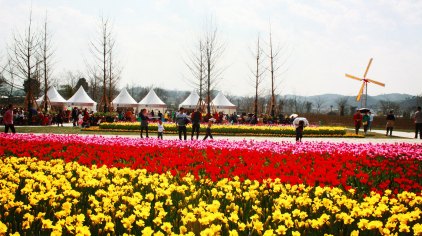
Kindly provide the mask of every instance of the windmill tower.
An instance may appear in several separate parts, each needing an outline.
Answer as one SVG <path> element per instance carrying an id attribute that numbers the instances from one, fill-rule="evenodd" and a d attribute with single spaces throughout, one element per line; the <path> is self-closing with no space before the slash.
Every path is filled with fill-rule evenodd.
<path id="1" fill-rule="evenodd" d="M 372 62 L 373 58 L 371 58 L 367 66 L 365 73 L 364 72 L 363 78 L 360 78 L 352 75 L 346 74 L 345 75 L 346 77 L 360 81 L 362 81 L 362 84 L 360 89 L 356 98 L 356 101 L 361 101 L 361 106 L 362 108 L 367 106 L 367 97 L 368 87 L 368 83 L 373 83 L 383 87 L 385 87 L 385 84 L 368 78 L 366 77 L 367 75 Z M 364 96 L 362 96 L 364 92 L 365 92 Z"/>

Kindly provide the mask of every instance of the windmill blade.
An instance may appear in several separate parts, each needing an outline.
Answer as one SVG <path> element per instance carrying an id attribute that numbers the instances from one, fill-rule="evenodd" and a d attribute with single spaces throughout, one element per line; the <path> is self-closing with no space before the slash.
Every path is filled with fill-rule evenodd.
<path id="1" fill-rule="evenodd" d="M 362 96 L 365 84 L 365 82 L 363 82 L 361 87 L 357 96 L 356 101 L 360 101 L 361 97 Z"/>
<path id="2" fill-rule="evenodd" d="M 366 69 L 365 73 L 363 77 L 365 80 L 366 77 L 372 62 L 373 58 L 371 58 Z"/>
<path id="3" fill-rule="evenodd" d="M 385 87 L 385 84 L 374 80 L 368 79 L 366 80 L 372 83 L 376 84 L 380 86 Z"/>
<path id="4" fill-rule="evenodd" d="M 362 79 L 352 75 L 346 74 L 345 75 L 346 77 L 360 81 L 364 80 Z"/>

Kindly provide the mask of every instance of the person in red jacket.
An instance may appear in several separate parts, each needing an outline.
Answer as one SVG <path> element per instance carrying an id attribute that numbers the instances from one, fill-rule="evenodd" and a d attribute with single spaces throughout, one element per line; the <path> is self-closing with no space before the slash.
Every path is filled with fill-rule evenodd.
<path id="1" fill-rule="evenodd" d="M 10 127 L 12 133 L 16 133 L 15 128 L 13 122 L 13 117 L 14 119 L 13 112 L 13 106 L 11 103 L 8 107 L 8 109 L 5 113 L 3 119 L 3 120 L 5 127 L 5 133 L 8 133 Z"/>
<path id="2" fill-rule="evenodd" d="M 357 135 L 359 131 L 359 129 L 360 129 L 363 117 L 359 110 L 357 110 L 355 114 L 354 113 L 353 118 L 355 127 L 355 131 Z"/>

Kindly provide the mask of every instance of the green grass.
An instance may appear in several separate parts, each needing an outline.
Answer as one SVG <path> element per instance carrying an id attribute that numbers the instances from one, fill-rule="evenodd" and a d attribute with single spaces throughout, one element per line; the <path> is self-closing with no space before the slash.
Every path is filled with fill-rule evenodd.
<path id="1" fill-rule="evenodd" d="M 17 126 L 19 127 L 15 127 L 17 133 L 42 133 L 63 134 L 93 134 L 114 135 L 139 135 L 139 134 L 131 132 L 103 132 L 99 131 L 94 133 L 95 132 L 91 132 L 83 131 L 78 127 L 68 127 L 46 126 L 35 126 L 30 127 L 24 126 Z M 4 128 L 0 131 L 4 133 Z"/>

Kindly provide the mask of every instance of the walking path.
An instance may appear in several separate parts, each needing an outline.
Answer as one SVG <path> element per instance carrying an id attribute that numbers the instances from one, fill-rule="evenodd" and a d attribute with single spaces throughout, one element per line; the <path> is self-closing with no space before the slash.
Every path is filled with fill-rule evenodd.
<path id="1" fill-rule="evenodd" d="M 413 132 L 394 131 L 393 130 L 393 135 L 398 137 L 414 139 L 415 133 Z M 382 134 L 386 135 L 386 131 L 384 130 L 372 130 L 371 132 Z"/>

